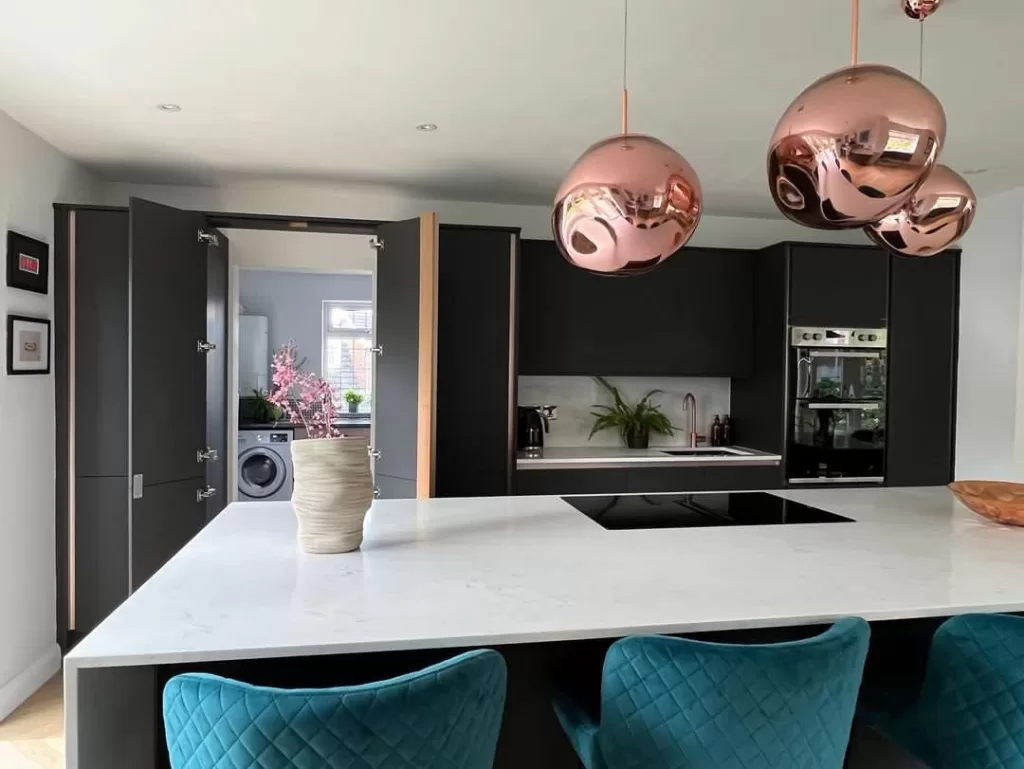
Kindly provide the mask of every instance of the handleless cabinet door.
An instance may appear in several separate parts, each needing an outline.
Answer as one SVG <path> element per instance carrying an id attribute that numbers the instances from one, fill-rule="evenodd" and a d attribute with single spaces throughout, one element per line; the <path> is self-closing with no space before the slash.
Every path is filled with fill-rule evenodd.
<path id="1" fill-rule="evenodd" d="M 207 517 L 211 519 L 225 508 L 229 496 L 227 467 L 229 462 L 227 437 L 228 427 L 228 398 L 227 383 L 228 365 L 227 306 L 229 258 L 229 241 L 222 233 L 211 228 L 204 231 L 216 237 L 216 242 L 207 244 L 206 323 L 205 339 L 214 344 L 214 348 L 206 353 L 206 408 L 205 447 L 216 452 L 216 458 L 205 461 L 205 484 L 216 491 L 206 502 Z"/>
<path id="2" fill-rule="evenodd" d="M 434 396 L 436 311 L 437 223 L 436 214 L 426 214 L 417 219 L 378 226 L 378 238 L 384 242 L 376 260 L 375 339 L 380 352 L 376 358 L 373 403 L 374 447 L 381 454 L 374 464 L 375 482 L 382 498 L 407 497 L 414 489 L 418 498 L 433 496 Z"/>
<path id="3" fill-rule="evenodd" d="M 131 476 L 141 476 L 141 483 L 135 484 L 129 517 L 129 556 L 133 590 L 202 527 L 206 517 L 206 504 L 196 499 L 196 491 L 206 486 L 205 468 L 197 461 L 197 451 L 205 446 L 207 361 L 199 346 L 207 334 L 207 249 L 197 236 L 205 221 L 202 215 L 132 198 L 129 203 L 129 228 L 131 316 L 129 331 L 130 350 Z"/>
<path id="4" fill-rule="evenodd" d="M 869 247 L 855 248 L 820 245 L 795 244 L 791 246 L 790 325 L 868 328 L 880 328 L 887 326 L 889 256 L 884 250 Z"/>
<path id="5" fill-rule="evenodd" d="M 891 320 L 889 333 L 886 483 L 892 486 L 944 485 L 953 479 L 955 411 L 957 387 L 959 252 L 949 251 L 927 258 L 892 257 L 892 277 Z"/>

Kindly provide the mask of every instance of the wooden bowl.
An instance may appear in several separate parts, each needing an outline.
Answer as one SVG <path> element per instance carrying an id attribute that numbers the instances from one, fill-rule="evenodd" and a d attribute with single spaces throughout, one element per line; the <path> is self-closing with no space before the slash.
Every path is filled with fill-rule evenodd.
<path id="1" fill-rule="evenodd" d="M 975 513 L 1000 523 L 1009 525 L 1024 526 L 1024 484 L 992 481 L 960 481 L 949 484 L 949 488 L 959 501 Z"/>

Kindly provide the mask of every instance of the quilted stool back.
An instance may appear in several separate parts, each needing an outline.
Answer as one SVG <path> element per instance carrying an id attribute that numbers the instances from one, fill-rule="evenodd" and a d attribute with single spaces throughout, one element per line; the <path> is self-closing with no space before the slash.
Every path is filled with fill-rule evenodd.
<path id="1" fill-rule="evenodd" d="M 659 636 L 626 638 L 612 645 L 604 662 L 598 746 L 608 769 L 659 769 L 673 767 L 692 769 L 841 769 L 849 739 L 870 633 L 866 621 L 850 618 L 839 621 L 826 632 L 809 640 L 766 645 L 730 645 Z"/>
<path id="2" fill-rule="evenodd" d="M 976 615 L 953 617 L 940 627 L 933 638 L 924 683 L 910 722 L 916 733 L 909 747 L 933 767 L 947 769 L 1024 769 L 1024 618 L 1002 615 Z"/>
<path id="3" fill-rule="evenodd" d="M 493 650 L 478 650 L 464 654 L 417 672 L 370 684 L 323 689 L 281 689 L 253 686 L 207 674 L 186 674 L 171 678 L 163 691 L 163 712 L 172 769 L 491 769 L 505 700 L 506 670 L 502 656 Z"/>

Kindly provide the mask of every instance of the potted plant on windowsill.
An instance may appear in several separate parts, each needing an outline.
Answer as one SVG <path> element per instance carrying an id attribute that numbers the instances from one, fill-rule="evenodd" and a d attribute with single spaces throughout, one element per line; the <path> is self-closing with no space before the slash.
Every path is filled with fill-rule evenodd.
<path id="1" fill-rule="evenodd" d="M 343 397 L 348 406 L 348 411 L 353 414 L 358 413 L 359 407 L 364 400 L 364 396 L 353 390 L 348 390 L 344 393 Z"/>
<path id="2" fill-rule="evenodd" d="M 590 413 L 595 417 L 595 422 L 589 435 L 588 440 L 601 430 L 614 429 L 619 431 L 626 446 L 630 448 L 643 449 L 648 448 L 650 434 L 669 435 L 673 433 L 674 427 L 658 406 L 652 404 L 651 397 L 664 391 L 656 389 L 649 392 L 635 405 L 628 405 L 621 396 L 618 390 L 602 377 L 596 375 L 595 379 L 613 396 L 614 405 L 597 404 L 592 407 L 596 410 Z"/>
<path id="3" fill-rule="evenodd" d="M 291 443 L 294 479 L 292 503 L 298 522 L 298 540 L 303 550 L 310 553 L 341 553 L 358 549 L 362 542 L 364 518 L 374 498 L 367 439 L 341 437 L 335 423 L 335 399 L 330 384 L 315 374 L 301 370 L 296 347 L 291 341 L 274 353 L 272 367 L 272 390 L 267 399 L 284 411 L 290 421 L 305 427 L 307 437 Z"/>

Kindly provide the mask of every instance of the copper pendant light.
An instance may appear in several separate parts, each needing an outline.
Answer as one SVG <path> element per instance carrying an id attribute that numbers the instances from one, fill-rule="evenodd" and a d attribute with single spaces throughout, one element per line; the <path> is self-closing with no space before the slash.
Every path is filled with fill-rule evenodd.
<path id="1" fill-rule="evenodd" d="M 905 256 L 932 256 L 948 248 L 964 235 L 973 221 L 977 206 L 975 194 L 967 182 L 958 174 L 941 163 L 934 168 L 908 204 L 896 212 L 865 228 L 865 232 L 879 245 Z"/>
<path id="2" fill-rule="evenodd" d="M 956 172 L 944 165 L 938 164 L 932 171 L 906 204 L 895 212 L 865 227 L 865 233 L 878 244 L 902 256 L 931 256 L 941 252 L 955 243 L 966 233 L 973 221 L 977 207 L 976 195 L 970 185 Z M 923 80 L 924 42 L 924 24 L 922 15 L 920 23 L 919 79 Z"/>
<path id="3" fill-rule="evenodd" d="M 891 66 L 858 64 L 859 0 L 852 0 L 851 65 L 822 77 L 802 92 L 781 117 L 770 142 L 768 157 L 769 188 L 776 205 L 785 216 L 805 226 L 822 229 L 859 228 L 876 221 L 904 205 L 934 165 L 946 137 L 946 117 L 938 98 L 916 80 Z"/>
<path id="4" fill-rule="evenodd" d="M 554 239 L 563 257 L 575 266 L 599 274 L 614 276 L 631 276 L 648 272 L 685 245 L 697 228 L 702 211 L 702 192 L 697 173 L 683 156 L 656 138 L 628 132 L 628 93 L 626 87 L 626 41 L 629 0 L 624 0 L 624 47 L 621 133 L 595 143 L 575 162 L 556 194 L 552 219 Z"/>
<path id="5" fill-rule="evenodd" d="M 902 0 L 902 7 L 906 15 L 911 18 L 917 20 L 922 21 L 927 18 L 937 10 L 941 3 L 941 0 Z"/>

